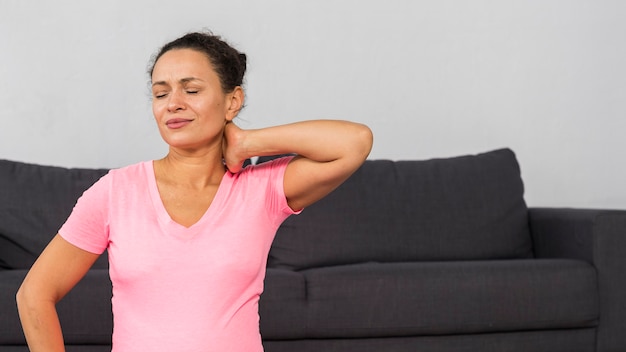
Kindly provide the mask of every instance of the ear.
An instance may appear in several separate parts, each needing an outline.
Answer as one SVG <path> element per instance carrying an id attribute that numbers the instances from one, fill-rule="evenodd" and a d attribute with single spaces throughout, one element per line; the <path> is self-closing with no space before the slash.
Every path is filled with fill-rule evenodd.
<path id="1" fill-rule="evenodd" d="M 232 92 L 227 94 L 226 99 L 226 121 L 232 121 L 236 117 L 243 106 L 245 98 L 244 92 L 241 86 L 237 86 Z"/>

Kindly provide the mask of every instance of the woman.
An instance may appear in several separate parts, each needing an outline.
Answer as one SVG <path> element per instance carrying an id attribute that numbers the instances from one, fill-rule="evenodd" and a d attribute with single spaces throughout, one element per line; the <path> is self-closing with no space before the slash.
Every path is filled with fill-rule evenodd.
<path id="1" fill-rule="evenodd" d="M 243 78 L 246 65 L 245 56 L 214 35 L 203 33 L 190 33 L 164 46 L 155 58 L 151 70 L 153 112 L 162 138 L 170 147 L 164 159 L 140 163 L 110 172 L 83 194 L 67 221 L 31 268 L 17 295 L 20 318 L 31 351 L 64 351 L 63 339 L 55 305 L 86 273 L 101 253 L 108 249 L 113 290 L 113 351 L 262 351 L 258 317 L 258 301 L 263 288 L 266 260 L 276 229 L 288 217 L 322 198 L 342 183 L 364 162 L 372 146 L 372 132 L 364 125 L 343 121 L 308 121 L 255 130 L 242 130 L 232 122 L 244 104 Z M 298 155 L 243 168 L 244 161 L 251 157 L 288 153 Z"/>

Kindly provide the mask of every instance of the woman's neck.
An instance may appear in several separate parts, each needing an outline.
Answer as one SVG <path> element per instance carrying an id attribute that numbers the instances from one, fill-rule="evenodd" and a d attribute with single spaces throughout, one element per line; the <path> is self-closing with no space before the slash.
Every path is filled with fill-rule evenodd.
<path id="1" fill-rule="evenodd" d="M 170 152 L 162 159 L 155 161 L 155 173 L 158 181 L 193 188 L 200 190 L 220 183 L 226 170 L 222 160 L 221 154 L 214 153 L 198 154 L 184 154 L 174 150 L 170 150 Z"/>

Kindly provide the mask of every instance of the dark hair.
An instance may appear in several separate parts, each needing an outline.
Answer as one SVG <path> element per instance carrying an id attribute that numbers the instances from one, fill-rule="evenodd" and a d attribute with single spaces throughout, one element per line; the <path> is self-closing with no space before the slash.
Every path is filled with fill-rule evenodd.
<path id="1" fill-rule="evenodd" d="M 155 64 L 162 55 L 171 50 L 182 49 L 193 49 L 206 55 L 220 79 L 222 90 L 226 93 L 231 92 L 238 86 L 242 86 L 246 68 L 246 55 L 233 48 L 220 37 L 209 32 L 195 32 L 187 34 L 164 45 L 152 59 L 149 66 L 148 72 L 151 80 Z"/>

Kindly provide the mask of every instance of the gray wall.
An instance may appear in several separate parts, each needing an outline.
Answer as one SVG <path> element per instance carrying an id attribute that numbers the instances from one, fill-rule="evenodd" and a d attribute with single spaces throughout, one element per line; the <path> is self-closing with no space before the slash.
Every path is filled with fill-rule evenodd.
<path id="1" fill-rule="evenodd" d="M 0 158 L 73 167 L 116 167 L 165 155 L 166 149 L 152 120 L 145 70 L 148 60 L 161 44 L 191 30 L 209 28 L 225 37 L 249 55 L 249 74 L 247 78 L 247 106 L 238 120 L 242 128 L 254 128 L 305 119 L 334 118 L 354 120 L 368 124 L 376 134 L 371 159 L 419 159 L 481 152 L 502 147 L 511 147 L 520 159 L 528 204 L 538 206 L 626 207 L 626 166 L 624 162 L 626 119 L 626 1 L 543 0 L 405 1 L 322 0 L 224 1 L 42 1 L 0 0 Z"/>

